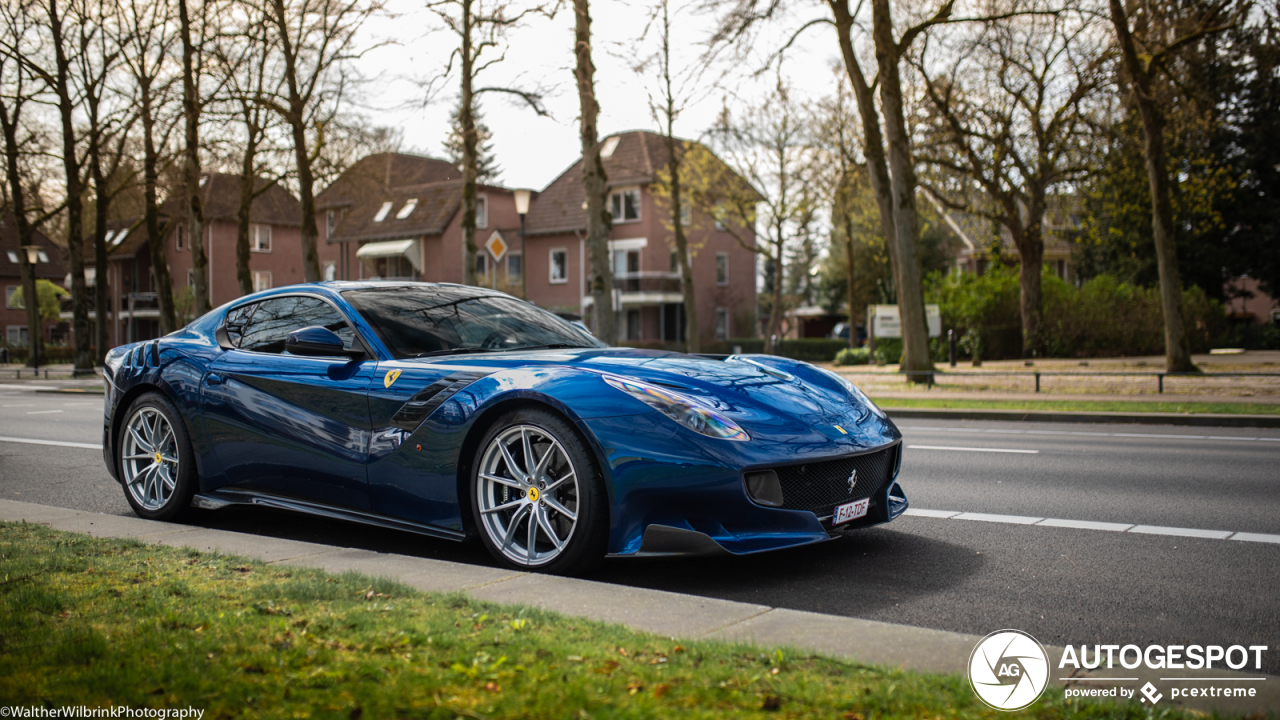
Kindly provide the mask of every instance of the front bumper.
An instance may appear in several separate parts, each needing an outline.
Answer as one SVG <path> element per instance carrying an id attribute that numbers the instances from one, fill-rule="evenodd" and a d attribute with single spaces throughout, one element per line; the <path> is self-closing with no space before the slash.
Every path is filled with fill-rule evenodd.
<path id="1" fill-rule="evenodd" d="M 896 483 L 897 467 L 867 495 L 871 502 L 866 516 L 832 528 L 830 510 L 822 517 L 808 510 L 767 507 L 753 501 L 746 492 L 743 473 L 756 468 L 819 463 L 891 448 L 900 443 L 901 434 L 886 420 L 847 438 L 830 439 L 822 436 L 771 441 L 755 435 L 749 444 L 703 439 L 655 413 L 648 415 L 584 420 L 583 426 L 598 443 L 597 452 L 606 471 L 611 509 L 610 554 L 615 556 L 701 554 L 717 549 L 739 555 L 823 542 L 848 530 L 868 527 L 895 519 L 908 507 L 905 494 Z"/>

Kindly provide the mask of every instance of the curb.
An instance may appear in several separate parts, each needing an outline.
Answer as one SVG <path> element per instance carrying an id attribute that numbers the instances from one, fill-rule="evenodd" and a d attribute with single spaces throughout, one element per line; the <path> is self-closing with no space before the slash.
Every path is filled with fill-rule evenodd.
<path id="1" fill-rule="evenodd" d="M 96 388 L 68 388 L 46 389 L 37 389 L 33 392 L 45 394 L 81 394 L 104 395 L 104 390 L 100 387 Z"/>
<path id="2" fill-rule="evenodd" d="M 865 664 L 925 673 L 965 675 L 972 651 L 981 638 L 974 635 L 788 609 L 577 579 L 355 549 L 6 500 L 0 500 L 0 520 L 34 522 L 59 530 L 84 533 L 97 538 L 132 538 L 147 543 L 242 556 L 268 563 L 311 568 L 333 573 L 353 572 L 392 579 L 425 592 L 461 592 L 477 600 L 501 604 L 534 606 L 567 615 L 626 626 L 630 629 L 678 639 L 707 640 L 789 648 Z M 1266 683 L 1256 698 L 1181 701 L 1180 706 L 1242 715 L 1280 707 L 1280 683 Z M 1111 687 L 1114 683 L 1088 679 L 1088 671 L 1065 680 L 1051 670 L 1050 683 L 1057 687 Z M 1142 680 L 1159 680 L 1160 670 L 1128 670 Z M 1062 653 L 1062 648 L 1046 646 L 1051 658 Z"/>
<path id="3" fill-rule="evenodd" d="M 1024 421 L 1068 423 L 1170 425 L 1180 426 L 1280 428 L 1280 415 L 1210 414 L 1085 412 L 1001 410 L 896 408 L 881 406 L 884 411 L 895 419 L 926 419 Z"/>

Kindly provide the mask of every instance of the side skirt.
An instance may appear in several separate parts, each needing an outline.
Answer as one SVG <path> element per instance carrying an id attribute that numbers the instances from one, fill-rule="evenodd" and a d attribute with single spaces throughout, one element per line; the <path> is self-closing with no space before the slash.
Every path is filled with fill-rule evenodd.
<path id="1" fill-rule="evenodd" d="M 461 542 L 467 538 L 465 533 L 439 527 L 421 524 L 372 513 L 254 491 L 232 490 L 225 489 L 195 495 L 191 506 L 215 511 L 232 505 L 251 505 L 364 524 L 389 529 L 410 532 L 431 537 Z"/>

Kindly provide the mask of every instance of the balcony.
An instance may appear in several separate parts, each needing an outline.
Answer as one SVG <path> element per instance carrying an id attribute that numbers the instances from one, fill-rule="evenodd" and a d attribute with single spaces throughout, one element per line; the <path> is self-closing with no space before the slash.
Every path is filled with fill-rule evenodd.
<path id="1" fill-rule="evenodd" d="M 614 289 L 618 294 L 620 306 L 656 305 L 667 303 L 683 303 L 682 279 L 678 273 L 643 271 L 636 272 L 620 273 L 614 274 Z"/>

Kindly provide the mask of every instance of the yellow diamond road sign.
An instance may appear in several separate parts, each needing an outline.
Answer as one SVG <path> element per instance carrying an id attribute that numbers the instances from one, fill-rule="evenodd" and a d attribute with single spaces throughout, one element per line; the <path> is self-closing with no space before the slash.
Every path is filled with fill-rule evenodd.
<path id="1" fill-rule="evenodd" d="M 508 249 L 507 244 L 498 233 L 494 233 L 485 244 L 486 249 L 492 254 L 496 261 L 501 261 Z"/>

